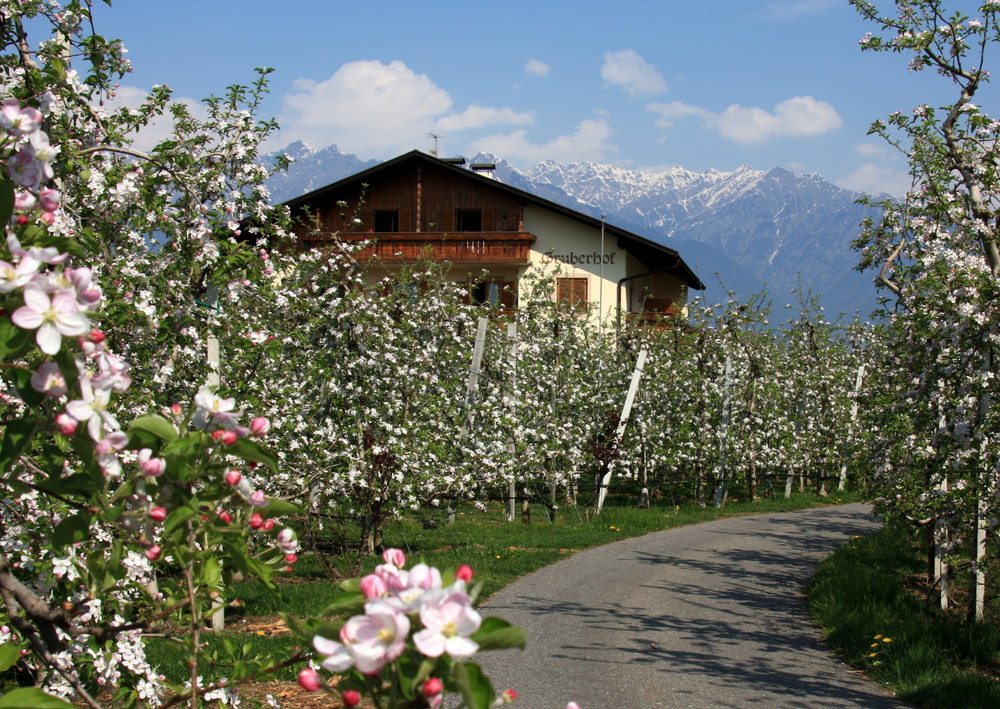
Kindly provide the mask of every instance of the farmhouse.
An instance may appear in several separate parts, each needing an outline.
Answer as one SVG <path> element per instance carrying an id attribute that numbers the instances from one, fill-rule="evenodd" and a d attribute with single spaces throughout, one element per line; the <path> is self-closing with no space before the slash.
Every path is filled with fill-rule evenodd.
<path id="1" fill-rule="evenodd" d="M 555 301 L 572 306 L 589 303 L 606 318 L 654 319 L 684 309 L 688 288 L 703 289 L 704 285 L 675 250 L 571 209 L 492 179 L 488 164 L 466 166 L 461 158 L 443 160 L 418 151 L 413 151 L 289 201 L 300 248 L 322 248 L 336 241 L 365 243 L 356 257 L 368 262 L 373 281 L 425 257 L 449 263 L 448 278 L 469 284 L 470 302 L 506 309 L 516 308 L 524 291 L 522 279 L 530 269 L 540 269 L 555 278 Z"/>

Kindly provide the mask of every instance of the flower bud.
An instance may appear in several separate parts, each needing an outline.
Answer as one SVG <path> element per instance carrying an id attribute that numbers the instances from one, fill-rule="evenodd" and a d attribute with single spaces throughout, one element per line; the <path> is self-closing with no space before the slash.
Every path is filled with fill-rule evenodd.
<path id="1" fill-rule="evenodd" d="M 383 560 L 388 564 L 392 564 L 398 568 L 402 568 L 405 564 L 406 558 L 405 554 L 402 550 L 395 548 L 385 549 L 382 555 Z"/>
<path id="2" fill-rule="evenodd" d="M 290 553 L 285 555 L 285 560 L 287 564 L 292 564 L 297 563 L 298 559 L 297 555 L 293 553 Z"/>
<path id="3" fill-rule="evenodd" d="M 300 686 L 308 692 L 317 692 L 321 687 L 321 680 L 318 673 L 313 668 L 305 668 L 298 673 L 298 682 Z"/>
<path id="4" fill-rule="evenodd" d="M 349 689 L 344 691 L 342 696 L 344 704 L 347 709 L 353 709 L 361 704 L 361 695 L 355 690 Z"/>
<path id="5" fill-rule="evenodd" d="M 383 596 L 388 590 L 388 586 L 385 580 L 380 576 L 376 574 L 368 574 L 361 579 L 360 584 L 360 590 L 366 599 L 378 598 Z"/>
<path id="6" fill-rule="evenodd" d="M 264 524 L 264 520 L 258 512 L 255 512 L 250 515 L 248 522 L 249 526 L 254 529 L 260 529 Z"/>
<path id="7" fill-rule="evenodd" d="M 261 528 L 264 531 L 271 531 L 275 525 L 275 521 L 272 519 L 268 519 L 263 521 Z"/>
<path id="8" fill-rule="evenodd" d="M 149 513 L 149 517 L 154 521 L 161 522 L 165 520 L 167 516 L 167 511 L 162 507 L 157 506 L 151 509 Z"/>
<path id="9" fill-rule="evenodd" d="M 232 522 L 231 515 L 226 511 L 224 510 L 220 512 L 219 511 L 218 516 L 224 523 L 229 524 Z"/>
<path id="10" fill-rule="evenodd" d="M 225 482 L 231 486 L 237 486 L 242 479 L 242 475 L 239 471 L 235 470 L 229 470 L 225 476 Z"/>
<path id="11" fill-rule="evenodd" d="M 425 698 L 429 699 L 436 695 L 441 693 L 444 688 L 443 683 L 438 677 L 430 677 L 423 685 L 421 690 Z"/>
<path id="12" fill-rule="evenodd" d="M 160 557 L 162 553 L 162 548 L 158 545 L 155 544 L 146 549 L 145 556 L 151 561 L 157 561 Z"/>
<path id="13" fill-rule="evenodd" d="M 512 704 L 518 700 L 518 694 L 515 690 L 511 689 L 505 689 L 501 695 L 501 699 L 503 704 Z"/>
<path id="14" fill-rule="evenodd" d="M 65 413 L 59 413 L 56 418 L 56 424 L 61 434 L 65 436 L 70 436 L 75 433 L 77 426 L 77 421 Z"/>
<path id="15" fill-rule="evenodd" d="M 264 417 L 256 417 L 251 421 L 250 428 L 251 433 L 256 436 L 262 436 L 267 434 L 270 428 L 270 423 L 268 419 Z"/>
<path id="16" fill-rule="evenodd" d="M 459 566 L 455 573 L 456 578 L 467 583 L 472 580 L 474 573 L 470 566 L 464 564 Z"/>

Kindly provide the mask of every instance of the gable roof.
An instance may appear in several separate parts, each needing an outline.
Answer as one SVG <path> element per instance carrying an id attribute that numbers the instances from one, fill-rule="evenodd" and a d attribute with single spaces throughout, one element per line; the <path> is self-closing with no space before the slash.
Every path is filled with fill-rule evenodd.
<path id="1" fill-rule="evenodd" d="M 562 205 L 448 162 L 418 150 L 414 150 L 282 203 L 292 211 L 328 194 L 357 183 L 363 183 L 373 176 L 393 170 L 408 163 L 426 164 L 472 181 L 478 181 L 488 187 L 508 194 L 528 204 L 533 204 L 577 221 L 595 229 L 602 229 L 602 221 Z M 655 270 L 671 273 L 695 289 L 704 290 L 705 286 L 676 250 L 603 221 L 604 234 L 617 238 L 618 246 L 630 252 L 642 263 L 658 263 L 668 259 L 673 263 Z"/>

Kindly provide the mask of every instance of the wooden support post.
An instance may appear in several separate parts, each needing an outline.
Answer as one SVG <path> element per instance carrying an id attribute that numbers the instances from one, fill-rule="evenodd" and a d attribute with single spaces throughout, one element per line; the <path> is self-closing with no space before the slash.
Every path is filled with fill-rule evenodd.
<path id="1" fill-rule="evenodd" d="M 865 371 L 865 365 L 861 364 L 858 368 L 854 389 L 853 398 L 850 413 L 850 420 L 853 425 L 856 422 L 859 410 L 859 397 Z M 838 491 L 844 491 L 846 484 L 848 466 L 846 460 L 842 464 L 839 478 Z"/>
<path id="2" fill-rule="evenodd" d="M 722 408 L 721 415 L 719 443 L 719 468 L 715 493 L 715 506 L 718 508 L 723 506 L 728 495 L 728 462 L 727 458 L 728 436 L 728 429 L 730 421 L 732 374 L 732 355 L 727 353 L 724 372 Z"/>
<path id="3" fill-rule="evenodd" d="M 516 323 L 512 322 L 507 325 L 506 332 L 510 345 L 511 364 L 508 373 L 509 378 L 505 399 L 505 403 L 508 409 L 513 410 L 515 403 L 513 392 L 516 382 L 517 348 L 517 328 Z M 508 488 L 508 497 L 506 509 L 506 522 L 513 522 L 516 514 L 516 477 L 512 475 Z M 516 453 L 516 445 L 512 435 L 507 444 L 507 450 L 511 457 Z"/>
<path id="4" fill-rule="evenodd" d="M 480 317 L 477 324 L 477 330 L 467 384 L 465 403 L 465 419 L 459 433 L 459 437 L 463 438 L 470 433 L 474 421 L 475 407 L 482 360 L 488 323 L 488 318 Z M 454 522 L 456 518 L 456 507 L 453 499 L 449 499 L 447 510 L 448 514 L 447 520 L 449 524 Z"/>
<path id="5" fill-rule="evenodd" d="M 648 352 L 644 349 L 639 352 L 635 368 L 633 372 L 620 419 L 615 434 L 612 445 L 616 447 L 622 440 L 642 376 Z M 596 504 L 594 510 L 594 514 L 600 514 L 603 507 L 613 471 L 613 463 L 609 463 L 607 470 L 600 481 Z"/>

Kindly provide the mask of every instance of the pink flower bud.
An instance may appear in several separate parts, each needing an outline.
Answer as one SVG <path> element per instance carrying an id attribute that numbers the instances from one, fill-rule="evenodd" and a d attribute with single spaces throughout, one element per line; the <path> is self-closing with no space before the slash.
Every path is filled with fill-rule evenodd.
<path id="1" fill-rule="evenodd" d="M 146 549 L 145 556 L 151 561 L 157 561 L 160 557 L 162 553 L 162 548 L 158 545 L 155 544 Z"/>
<path id="2" fill-rule="evenodd" d="M 237 486 L 242 479 L 242 475 L 239 471 L 235 470 L 229 470 L 225 476 L 225 482 L 231 486 Z"/>
<path id="3" fill-rule="evenodd" d="M 271 531 L 275 525 L 275 521 L 272 519 L 266 519 L 261 526 L 262 531 Z"/>
<path id="4" fill-rule="evenodd" d="M 388 586 L 385 580 L 380 576 L 376 574 L 369 574 L 361 578 L 360 585 L 360 590 L 366 599 L 370 599 L 382 597 L 388 590 Z"/>
<path id="5" fill-rule="evenodd" d="M 41 191 L 39 195 L 39 204 L 44 212 L 54 212 L 60 207 L 60 194 L 57 190 L 49 188 Z"/>
<path id="6" fill-rule="evenodd" d="M 56 424 L 61 434 L 65 436 L 70 436 L 75 433 L 77 426 L 77 421 L 65 413 L 59 413 L 56 418 Z"/>
<path id="7" fill-rule="evenodd" d="M 300 686 L 308 692 L 317 692 L 321 687 L 321 680 L 317 672 L 311 668 L 305 668 L 298 673 L 298 682 Z"/>
<path id="8" fill-rule="evenodd" d="M 297 555 L 293 553 L 290 553 L 285 555 L 285 560 L 287 564 L 292 564 L 297 563 L 298 559 Z"/>
<path id="9" fill-rule="evenodd" d="M 150 510 L 149 515 L 150 518 L 155 521 L 160 522 L 164 521 L 167 516 L 167 512 L 164 507 L 154 507 Z"/>
<path id="10" fill-rule="evenodd" d="M 395 548 L 385 549 L 382 555 L 383 560 L 388 564 L 392 564 L 398 568 L 402 568 L 405 564 L 406 558 L 405 554 L 402 550 Z"/>
<path id="11" fill-rule="evenodd" d="M 444 688 L 443 683 L 438 677 L 430 677 L 423 685 L 421 690 L 425 698 L 429 699 L 436 695 L 441 693 Z"/>
<path id="12" fill-rule="evenodd" d="M 579 705 L 575 702 L 571 701 L 567 705 L 566 709 L 580 709 Z"/>
<path id="13" fill-rule="evenodd" d="M 511 689 L 505 689 L 501 695 L 501 699 L 503 704 L 510 704 L 516 702 L 518 699 L 518 694 L 515 690 Z"/>
<path id="14" fill-rule="evenodd" d="M 175 403 L 170 406 L 171 413 L 175 416 L 179 416 L 182 412 L 182 408 L 179 404 Z"/>
<path id="15" fill-rule="evenodd" d="M 159 477 L 166 471 L 166 463 L 165 459 L 152 457 L 152 450 L 147 448 L 139 451 L 137 458 L 137 463 L 142 474 L 148 477 Z"/>
<path id="16" fill-rule="evenodd" d="M 268 419 L 264 417 L 256 417 L 251 421 L 250 428 L 251 433 L 256 436 L 262 436 L 267 434 L 270 428 L 270 423 Z"/>
<path id="17" fill-rule="evenodd" d="M 344 704 L 347 709 L 352 709 L 360 705 L 361 701 L 361 695 L 355 690 L 349 689 L 344 691 L 342 696 Z"/>
<path id="18" fill-rule="evenodd" d="M 260 529 L 264 524 L 264 520 L 258 512 L 255 512 L 250 515 L 248 522 L 249 526 L 254 529 Z"/>
<path id="19" fill-rule="evenodd" d="M 471 567 L 463 564 L 464 565 L 459 566 L 455 573 L 455 577 L 460 580 L 464 581 L 467 583 L 471 581 L 473 577 L 474 573 Z"/>
<path id="20" fill-rule="evenodd" d="M 250 496 L 248 503 L 255 507 L 266 507 L 269 503 L 265 495 L 262 490 L 255 490 Z"/>
<path id="21" fill-rule="evenodd" d="M 102 343 L 105 339 L 105 334 L 101 331 L 97 329 L 93 329 L 90 334 L 90 341 L 96 344 Z"/>
<path id="22" fill-rule="evenodd" d="M 218 517 L 226 524 L 230 524 L 232 521 L 231 515 L 226 511 L 222 511 L 218 513 Z"/>

